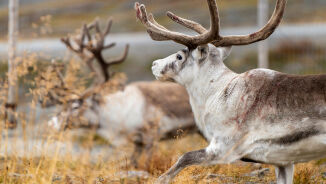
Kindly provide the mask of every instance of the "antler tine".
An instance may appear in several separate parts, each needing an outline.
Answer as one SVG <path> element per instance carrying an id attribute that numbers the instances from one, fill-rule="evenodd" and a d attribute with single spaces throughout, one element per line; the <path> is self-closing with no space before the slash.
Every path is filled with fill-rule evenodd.
<path id="1" fill-rule="evenodd" d="M 123 62 L 124 62 L 127 57 L 129 50 L 129 44 L 127 44 L 123 53 L 120 57 L 113 59 L 107 62 L 106 62 L 108 66 L 122 63 Z"/>
<path id="2" fill-rule="evenodd" d="M 277 0 L 277 2 L 272 16 L 266 25 L 258 31 L 248 35 L 232 36 L 221 37 L 223 38 L 222 39 L 211 42 L 216 46 L 223 46 L 242 45 L 246 45 L 261 41 L 267 39 L 276 29 L 279 25 L 283 17 L 287 1 L 288 0 Z"/>
<path id="3" fill-rule="evenodd" d="M 92 38 L 90 33 L 89 30 L 94 27 L 94 24 L 93 23 L 89 25 L 85 24 L 83 26 L 84 33 L 86 38 L 87 38 L 87 43 L 86 47 L 87 49 L 90 45 L 91 47 L 93 43 L 92 42 Z"/>
<path id="4" fill-rule="evenodd" d="M 81 59 L 86 60 L 92 60 L 93 58 L 94 57 L 90 55 L 86 55 L 88 54 L 84 52 L 85 50 L 83 49 L 90 47 L 87 45 L 85 45 L 85 39 L 88 34 L 88 30 L 85 25 L 84 25 L 81 31 L 80 35 L 79 35 L 74 39 L 71 38 L 71 36 L 66 37 L 62 38 L 61 37 L 61 41 L 65 44 L 67 48 L 78 55 Z M 76 48 L 72 45 L 75 44 L 76 44 L 78 48 Z"/>
<path id="5" fill-rule="evenodd" d="M 112 24 L 112 19 L 110 18 L 108 19 L 108 23 L 104 33 L 103 34 L 100 28 L 99 20 L 98 17 L 95 21 L 95 29 L 97 34 L 95 36 L 97 46 L 96 44 L 96 46 L 99 51 L 103 49 L 105 40 L 105 37 L 109 34 Z"/>
<path id="6" fill-rule="evenodd" d="M 167 12 L 167 15 L 170 19 L 179 24 L 190 29 L 191 29 L 200 34 L 202 34 L 208 31 L 206 30 L 208 29 L 206 29 L 200 24 L 196 22 L 186 19 L 183 18 L 176 15 L 171 12 Z"/>
<path id="7" fill-rule="evenodd" d="M 74 39 L 70 38 L 70 40 L 72 39 L 77 46 L 78 48 L 73 50 L 76 50 L 74 51 L 80 54 L 82 54 L 83 50 L 85 46 L 84 44 L 85 38 L 85 29 L 83 28 L 79 31 L 81 31 L 80 34 L 81 35 L 77 35 L 72 38 Z M 74 46 L 70 43 L 72 47 Z"/>
<path id="8" fill-rule="evenodd" d="M 151 12 L 148 16 L 149 21 L 156 25 L 157 26 L 162 29 L 166 30 L 168 29 L 163 26 L 157 23 L 155 19 L 154 18 L 153 14 Z"/>
<path id="9" fill-rule="evenodd" d="M 80 44 L 80 48 L 82 51 L 85 47 L 84 42 L 85 42 L 86 34 L 86 30 L 84 25 L 81 29 L 81 33 L 79 41 L 80 41 L 79 46 Z"/>
<path id="10" fill-rule="evenodd" d="M 103 35 L 104 37 L 108 35 L 110 32 L 112 25 L 113 21 L 114 20 L 110 17 L 107 22 L 107 26 Z"/>
<path id="11" fill-rule="evenodd" d="M 72 51 L 77 53 L 78 52 L 79 52 L 77 49 L 73 48 L 72 44 L 71 46 L 71 41 L 69 37 L 62 37 L 60 40 L 65 44 L 68 49 Z"/>
<path id="12" fill-rule="evenodd" d="M 95 29 L 97 33 L 98 34 L 102 34 L 100 28 L 99 22 L 99 18 L 97 17 L 94 22 Z"/>
<path id="13" fill-rule="evenodd" d="M 145 5 L 141 5 L 138 3 L 136 3 L 135 5 L 137 16 L 137 17 L 143 24 L 147 29 L 147 31 L 153 40 L 159 41 L 172 40 L 173 40 L 178 43 L 183 44 L 187 46 L 192 47 L 192 45 L 189 41 L 189 43 L 185 42 L 184 37 L 188 37 L 189 40 L 190 38 L 188 36 L 177 32 L 173 32 L 166 29 L 164 29 L 156 23 L 150 22 L 146 11 Z"/>
<path id="14" fill-rule="evenodd" d="M 108 61 L 105 61 L 101 53 L 99 56 L 98 58 L 97 56 L 98 63 L 100 64 L 103 76 L 104 76 L 104 80 L 105 82 L 109 80 L 110 78 L 110 74 L 108 70 L 110 66 L 122 63 L 126 58 L 128 54 L 129 48 L 129 44 L 127 44 L 123 53 L 122 56 L 118 57 L 119 58 L 112 59 Z"/>
<path id="15" fill-rule="evenodd" d="M 93 29 L 95 25 L 95 19 L 94 21 L 87 25 L 86 25 L 88 29 Z"/>
<path id="16" fill-rule="evenodd" d="M 220 38 L 219 32 L 220 26 L 220 22 L 218 9 L 217 5 L 216 0 L 207 0 L 208 6 L 209 4 L 210 18 L 210 23 L 211 25 L 210 30 L 209 32 L 211 37 L 218 39 Z"/>
<path id="17" fill-rule="evenodd" d="M 147 29 L 147 31 L 153 40 L 161 41 L 166 40 L 172 40 L 176 42 L 187 46 L 191 48 L 197 47 L 198 45 L 210 43 L 214 40 L 220 40 L 219 31 L 219 16 L 217 7 L 216 0 L 207 0 L 208 5 L 210 10 L 211 22 L 211 27 L 209 31 L 204 31 L 203 26 L 197 26 L 200 24 L 184 19 L 178 19 L 181 21 L 173 20 L 176 22 L 187 27 L 196 31 L 197 32 L 201 32 L 200 35 L 192 36 L 187 35 L 180 33 L 171 31 L 166 29 L 160 25 L 147 15 L 147 12 L 144 4 L 135 3 L 135 7 L 137 15 L 137 17 L 143 24 Z M 168 16 L 173 19 L 174 18 L 181 18 L 179 17 L 173 17 L 174 14 L 168 13 Z M 196 25 L 196 28 L 193 26 Z"/>
<path id="18" fill-rule="evenodd" d="M 117 43 L 112 43 L 103 47 L 103 50 L 109 49 L 115 46 L 116 44 Z"/>
<path id="19" fill-rule="evenodd" d="M 87 27 L 88 36 L 87 36 L 92 45 L 92 49 L 100 51 L 102 49 L 104 42 L 105 35 L 101 32 L 99 20 L 98 16 L 94 21 L 93 23 L 92 23 L 88 26 Z M 93 41 L 90 35 L 90 30 L 94 28 L 96 33 L 94 36 L 94 40 Z"/>
<path id="20" fill-rule="evenodd" d="M 86 36 L 88 37 L 89 34 L 87 30 L 87 26 L 85 24 L 81 29 L 80 35 L 78 35 L 73 38 L 71 37 L 73 36 L 69 36 L 61 38 L 61 40 L 71 51 L 76 53 L 80 55 L 83 55 L 83 51 L 85 47 L 84 43 L 85 41 Z M 74 49 L 73 42 L 77 45 L 79 47 Z M 73 41 L 72 43 L 72 39 Z"/>

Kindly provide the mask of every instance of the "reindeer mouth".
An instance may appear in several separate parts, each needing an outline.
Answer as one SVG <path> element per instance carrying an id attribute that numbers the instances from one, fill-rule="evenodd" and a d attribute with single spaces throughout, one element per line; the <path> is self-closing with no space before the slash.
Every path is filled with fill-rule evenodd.
<path id="1" fill-rule="evenodd" d="M 152 72 L 156 79 L 157 80 L 164 82 L 165 81 L 174 82 L 176 81 L 172 78 L 164 74 L 166 73 L 162 71 L 164 70 L 159 70 L 159 69 L 155 67 L 157 66 L 152 66 Z"/>
<path id="2" fill-rule="evenodd" d="M 165 76 L 159 75 L 155 75 L 154 73 L 154 75 L 156 79 L 157 80 L 163 82 L 176 82 L 173 78 Z"/>
<path id="3" fill-rule="evenodd" d="M 172 78 L 168 78 L 163 81 L 170 82 L 177 82 Z"/>

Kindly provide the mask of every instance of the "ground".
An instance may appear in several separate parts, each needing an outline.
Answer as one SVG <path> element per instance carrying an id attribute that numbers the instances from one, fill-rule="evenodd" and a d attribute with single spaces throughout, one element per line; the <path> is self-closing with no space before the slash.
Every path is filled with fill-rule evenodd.
<path id="1" fill-rule="evenodd" d="M 107 142 L 104 142 L 94 134 L 88 133 L 81 137 L 77 138 L 68 132 L 60 133 L 50 133 L 46 131 L 48 136 L 43 137 L 44 142 L 43 146 L 38 147 L 39 150 L 30 153 L 25 152 L 25 156 L 17 156 L 18 152 L 6 155 L 2 152 L 0 167 L 0 183 L 91 183 L 95 183 L 99 184 L 110 183 L 152 183 L 155 179 L 172 165 L 182 153 L 193 150 L 199 149 L 204 147 L 208 144 L 197 134 L 187 135 L 171 140 L 159 142 L 155 145 L 154 152 L 149 167 L 145 167 L 146 154 L 144 154 L 140 160 L 140 166 L 137 170 L 129 164 L 129 156 L 132 150 L 132 144 L 126 146 L 111 148 Z M 275 179 L 273 166 L 239 162 L 229 165 L 220 165 L 208 167 L 198 166 L 188 167 L 175 178 L 174 183 L 241 183 L 245 184 L 252 183 L 273 183 Z M 323 160 L 308 163 L 296 165 L 294 182 L 295 184 L 326 183 L 326 166 Z M 80 146 L 83 150 L 80 154 L 75 154 L 67 148 L 65 154 L 61 154 L 60 150 L 63 146 L 62 142 L 66 143 L 72 140 Z M 95 157 L 92 154 L 92 150 L 99 146 L 106 147 L 108 150 L 113 149 L 109 156 L 104 152 Z M 2 138 L 1 144 L 14 144 L 12 140 L 9 142 L 6 138 Z"/>

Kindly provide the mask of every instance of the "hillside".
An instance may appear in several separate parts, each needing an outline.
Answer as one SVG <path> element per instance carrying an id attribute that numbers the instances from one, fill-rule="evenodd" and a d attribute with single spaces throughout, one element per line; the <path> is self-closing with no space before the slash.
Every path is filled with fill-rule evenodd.
<path id="1" fill-rule="evenodd" d="M 91 21 L 96 17 L 101 17 L 102 20 L 110 16 L 115 17 L 115 23 L 113 28 L 113 32 L 124 32 L 143 31 L 143 28 L 136 21 L 133 9 L 134 1 L 126 0 L 60 0 L 28 0 L 22 2 L 20 13 L 21 32 L 23 33 L 23 37 L 33 37 L 35 32 L 45 32 L 41 31 L 39 25 L 46 24 L 46 33 L 52 33 L 45 36 L 58 36 L 63 35 L 81 26 L 82 23 Z M 148 5 L 148 10 L 154 13 L 158 20 L 169 27 L 176 26 L 173 24 L 169 24 L 165 14 L 168 9 L 180 15 L 198 21 L 207 26 L 209 22 L 205 0 L 194 0 L 190 2 L 189 0 L 180 0 L 176 1 L 168 0 L 157 0 L 153 1 L 147 0 L 142 0 L 141 2 Z M 256 19 L 256 6 L 257 0 L 223 0 L 218 2 L 222 19 L 222 27 L 230 26 L 255 25 Z M 322 0 L 290 0 L 287 9 L 284 21 L 289 23 L 308 22 L 321 22 L 325 20 L 326 16 L 326 1 Z M 3 1 L 0 5 L 0 34 L 5 36 L 7 29 L 7 1 Z M 274 6 L 274 0 L 270 2 L 271 13 Z M 42 22 L 39 17 L 50 15 L 50 17 L 44 18 Z M 300 10 L 300 14 L 298 16 L 298 10 Z"/>

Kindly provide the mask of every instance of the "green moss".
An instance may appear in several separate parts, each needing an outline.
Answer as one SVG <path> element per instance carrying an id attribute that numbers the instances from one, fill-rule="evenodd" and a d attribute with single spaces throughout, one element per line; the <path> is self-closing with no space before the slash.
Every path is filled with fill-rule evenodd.
<path id="1" fill-rule="evenodd" d="M 326 158 L 318 160 L 314 163 L 318 166 L 319 166 L 326 163 Z"/>
<path id="2" fill-rule="evenodd" d="M 103 145 L 112 146 L 112 143 L 100 135 L 98 134 L 94 134 L 93 139 L 94 143 L 98 145 Z"/>
<path id="3" fill-rule="evenodd" d="M 100 135 L 96 133 L 93 133 L 90 138 L 88 134 L 86 135 L 80 135 L 75 137 L 74 140 L 77 144 L 84 145 L 84 146 L 90 144 L 90 143 L 94 145 L 103 146 L 112 146 L 112 143 Z"/>

